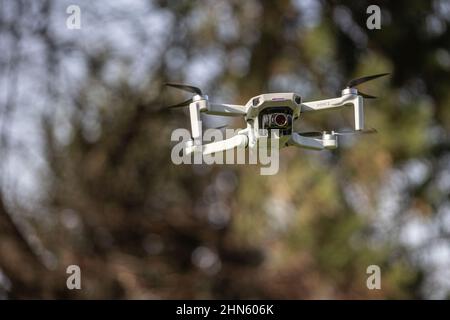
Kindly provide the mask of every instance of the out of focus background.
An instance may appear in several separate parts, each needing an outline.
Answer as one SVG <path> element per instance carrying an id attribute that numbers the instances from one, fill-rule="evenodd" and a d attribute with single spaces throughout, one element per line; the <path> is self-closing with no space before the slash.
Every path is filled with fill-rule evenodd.
<path id="1" fill-rule="evenodd" d="M 383 299 L 446 299 L 450 294 L 450 1 L 392 1 L 284 0 L 276 1 L 236 0 L 174 1 L 0 0 L 0 298 L 162 299 L 166 298 Z M 172 165 L 170 136 L 173 129 L 190 127 L 186 109 L 168 110 L 163 107 L 187 97 L 181 92 L 163 87 L 166 81 L 183 82 L 201 87 L 216 102 L 244 104 L 250 97 L 266 92 L 297 92 L 307 101 L 337 96 L 350 78 L 389 71 L 392 75 L 360 86 L 361 90 L 381 98 L 365 102 L 367 127 L 378 128 L 378 134 L 343 138 L 339 150 L 315 152 L 294 148 L 282 149 L 279 174 L 261 177 L 258 165 Z M 301 131 L 352 127 L 352 109 L 303 116 L 296 129 Z M 82 290 L 66 289 L 66 267 L 75 264 L 81 267 Z M 381 7 L 381 30 L 368 30 L 366 8 L 373 3 Z M 368 265 L 378 265 L 381 270 L 381 290 L 369 290 L 366 285 Z M 81 11 L 81 29 L 69 29 L 66 25 L 68 6 L 77 4 Z M 206 125 L 242 126 L 242 120 L 205 117 Z"/>

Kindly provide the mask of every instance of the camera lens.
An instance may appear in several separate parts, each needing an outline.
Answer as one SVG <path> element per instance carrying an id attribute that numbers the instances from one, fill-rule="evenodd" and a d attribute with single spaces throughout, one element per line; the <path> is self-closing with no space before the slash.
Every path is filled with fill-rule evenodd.
<path id="1" fill-rule="evenodd" d="M 287 123 L 287 119 L 286 115 L 282 114 L 278 114 L 274 116 L 274 121 L 276 125 L 281 127 L 286 125 Z"/>

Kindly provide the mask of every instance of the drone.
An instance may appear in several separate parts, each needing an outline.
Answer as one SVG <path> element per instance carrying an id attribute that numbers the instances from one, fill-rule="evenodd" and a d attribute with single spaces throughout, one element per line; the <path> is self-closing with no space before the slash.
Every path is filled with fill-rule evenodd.
<path id="1" fill-rule="evenodd" d="M 185 145 L 184 152 L 187 155 L 197 152 L 207 155 L 233 149 L 238 147 L 253 149 L 258 145 L 258 141 L 263 138 L 279 139 L 279 148 L 291 146 L 315 150 L 330 150 L 338 148 L 338 137 L 344 135 L 366 133 L 376 133 L 376 129 L 364 129 L 364 110 L 363 105 L 364 99 L 372 99 L 377 98 L 359 91 L 356 86 L 366 82 L 390 74 L 382 73 L 359 78 L 349 81 L 339 97 L 307 102 L 303 102 L 302 97 L 296 93 L 266 93 L 253 97 L 244 105 L 211 103 L 207 96 L 197 87 L 189 85 L 176 83 L 166 83 L 166 85 L 195 94 L 183 102 L 167 107 L 172 108 L 189 107 L 191 127 L 191 140 Z M 304 113 L 344 107 L 353 105 L 354 113 L 354 130 L 349 131 L 293 132 L 293 123 Z M 246 124 L 246 128 L 239 130 L 233 137 L 219 141 L 202 144 L 201 133 L 201 124 L 200 117 L 201 113 L 219 116 L 244 117 Z"/>

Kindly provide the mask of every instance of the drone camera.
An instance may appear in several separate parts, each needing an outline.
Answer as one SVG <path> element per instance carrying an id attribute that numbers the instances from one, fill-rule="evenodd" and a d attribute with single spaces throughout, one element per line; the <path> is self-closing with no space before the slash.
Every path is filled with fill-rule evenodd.
<path id="1" fill-rule="evenodd" d="M 290 135 L 292 130 L 293 115 L 291 109 L 287 107 L 275 107 L 273 108 L 268 108 L 261 112 L 259 116 L 260 118 L 260 129 L 267 130 L 270 134 L 270 130 L 274 129 L 278 129 L 281 135 Z"/>
<path id="2" fill-rule="evenodd" d="M 291 127 L 292 125 L 292 115 L 285 113 L 281 113 L 278 112 L 274 113 L 269 113 L 262 115 L 262 128 L 265 129 L 276 129 L 285 130 Z"/>
<path id="3" fill-rule="evenodd" d="M 288 120 L 289 115 L 287 115 L 283 113 L 274 113 L 268 115 L 267 114 L 268 118 L 266 121 L 267 124 L 268 122 L 268 127 L 270 128 L 274 128 L 283 129 L 287 127 L 289 122 Z"/>

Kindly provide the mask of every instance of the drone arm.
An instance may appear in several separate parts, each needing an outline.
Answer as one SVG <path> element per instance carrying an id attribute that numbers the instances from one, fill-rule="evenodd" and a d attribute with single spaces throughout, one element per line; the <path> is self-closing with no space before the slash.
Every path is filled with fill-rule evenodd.
<path id="1" fill-rule="evenodd" d="M 352 100 L 347 98 L 344 96 L 343 97 L 320 100 L 319 100 L 307 102 L 303 102 L 301 106 L 301 112 L 319 111 L 322 110 L 334 108 L 343 106 L 351 103 Z"/>
<path id="2" fill-rule="evenodd" d="M 335 98 L 315 101 L 307 102 L 302 103 L 301 112 L 306 112 L 323 110 L 340 107 L 351 104 L 354 108 L 355 130 L 363 130 L 364 128 L 363 98 L 356 94 L 346 94 L 338 98 Z"/>
<path id="3" fill-rule="evenodd" d="M 190 119 L 191 125 L 191 134 L 194 141 L 201 141 L 201 125 L 200 112 L 199 112 L 201 105 L 200 103 L 191 103 L 189 106 Z"/>
<path id="4" fill-rule="evenodd" d="M 211 104 L 207 102 L 208 101 L 203 99 L 190 103 L 189 108 L 191 127 L 191 131 L 192 137 L 194 141 L 201 141 L 201 122 L 200 113 L 203 112 L 207 114 L 215 115 L 228 116 L 242 116 L 246 114 L 244 106 L 227 104 Z"/>
<path id="5" fill-rule="evenodd" d="M 215 142 L 213 142 L 203 145 L 190 145 L 186 147 L 186 154 L 190 154 L 194 152 L 200 152 L 204 155 L 214 154 L 213 153 L 225 151 L 233 149 L 237 147 L 243 147 L 245 148 L 248 144 L 248 137 L 243 134 L 237 134 L 231 138 Z"/>
<path id="6" fill-rule="evenodd" d="M 364 118 L 363 101 L 363 97 L 359 96 L 358 96 L 354 104 L 354 110 L 355 126 L 355 130 L 363 130 L 364 128 Z"/>
<path id="7" fill-rule="evenodd" d="M 246 113 L 245 106 L 229 104 L 225 104 L 209 103 L 206 109 L 201 111 L 207 114 L 223 116 L 244 116 Z"/>
<path id="8" fill-rule="evenodd" d="M 334 135 L 329 135 L 327 139 L 314 138 L 310 137 L 306 137 L 294 132 L 288 142 L 288 145 L 295 146 L 308 149 L 317 150 L 329 149 L 333 149 L 337 148 L 337 137 Z"/>

